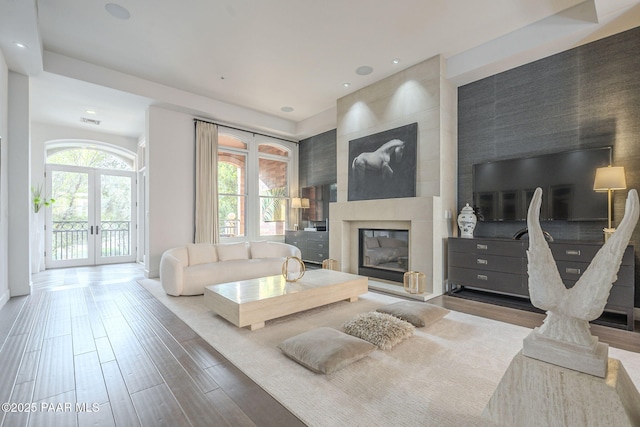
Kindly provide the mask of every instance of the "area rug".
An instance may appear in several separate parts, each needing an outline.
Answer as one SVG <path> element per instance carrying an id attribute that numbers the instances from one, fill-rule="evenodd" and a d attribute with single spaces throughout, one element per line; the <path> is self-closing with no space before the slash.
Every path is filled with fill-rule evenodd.
<path id="1" fill-rule="evenodd" d="M 531 329 L 453 311 L 433 325 L 416 329 L 414 336 L 386 351 L 376 350 L 365 358 L 341 370 L 328 375 L 315 374 L 284 356 L 276 346 L 287 338 L 319 326 L 339 328 L 341 324 L 357 315 L 399 300 L 395 297 L 369 292 L 353 303 L 344 301 L 267 322 L 265 328 L 254 331 L 239 329 L 213 313 L 204 304 L 203 297 L 172 297 L 164 294 L 159 281 L 147 279 L 139 282 L 151 293 L 235 365 L 309 426 L 493 426 L 480 416 L 511 360 L 522 347 L 522 340 Z M 621 360 L 636 386 L 640 388 L 640 354 L 611 348 L 610 356 Z"/>

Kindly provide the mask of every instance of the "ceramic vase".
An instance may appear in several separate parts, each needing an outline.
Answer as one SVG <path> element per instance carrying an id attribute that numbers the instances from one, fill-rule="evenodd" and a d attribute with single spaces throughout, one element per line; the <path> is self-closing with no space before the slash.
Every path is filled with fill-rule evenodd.
<path id="1" fill-rule="evenodd" d="M 473 233 L 477 223 L 477 218 L 474 212 L 472 207 L 467 203 L 461 210 L 457 220 L 459 228 L 461 233 L 460 237 L 467 238 L 473 238 Z"/>

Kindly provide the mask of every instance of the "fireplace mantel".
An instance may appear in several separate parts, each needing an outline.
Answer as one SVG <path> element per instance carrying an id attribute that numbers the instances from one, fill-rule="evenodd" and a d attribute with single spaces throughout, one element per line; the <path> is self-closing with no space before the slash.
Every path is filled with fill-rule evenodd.
<path id="1" fill-rule="evenodd" d="M 330 257 L 339 260 L 342 271 L 357 274 L 358 264 L 358 228 L 392 228 L 409 230 L 409 244 L 411 256 L 409 270 L 424 272 L 427 276 L 427 292 L 434 296 L 441 295 L 443 290 L 442 248 L 443 240 L 448 236 L 441 221 L 434 221 L 434 218 L 442 218 L 440 197 L 417 197 L 413 198 L 402 198 L 330 203 L 329 229 L 330 237 Z"/>

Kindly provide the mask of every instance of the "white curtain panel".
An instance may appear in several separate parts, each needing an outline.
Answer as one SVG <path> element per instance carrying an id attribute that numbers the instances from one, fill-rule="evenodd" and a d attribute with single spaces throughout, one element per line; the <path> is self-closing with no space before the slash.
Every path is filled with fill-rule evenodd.
<path id="1" fill-rule="evenodd" d="M 219 239 L 218 200 L 218 173 L 217 169 L 218 157 L 218 127 L 214 124 L 200 121 L 196 121 L 196 174 L 195 227 L 195 243 L 217 243 Z"/>

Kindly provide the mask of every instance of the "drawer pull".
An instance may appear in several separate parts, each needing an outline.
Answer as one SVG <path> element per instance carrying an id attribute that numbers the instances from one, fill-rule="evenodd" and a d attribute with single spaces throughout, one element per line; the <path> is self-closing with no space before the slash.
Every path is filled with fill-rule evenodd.
<path id="1" fill-rule="evenodd" d="M 573 274 L 580 275 L 581 273 L 581 269 L 577 268 L 565 268 L 565 272 L 568 274 Z"/>
<path id="2" fill-rule="evenodd" d="M 580 256 L 581 255 L 581 251 L 578 249 L 568 249 L 565 251 L 566 255 Z"/>
<path id="3" fill-rule="evenodd" d="M 488 260 L 484 259 L 479 259 L 478 257 L 477 262 L 477 264 L 482 265 L 488 265 Z"/>
<path id="4" fill-rule="evenodd" d="M 486 250 L 488 249 L 488 245 L 484 244 L 477 244 L 475 249 Z"/>
<path id="5" fill-rule="evenodd" d="M 478 274 L 477 277 L 477 279 L 486 281 L 487 279 L 488 281 L 488 277 L 485 275 Z"/>

